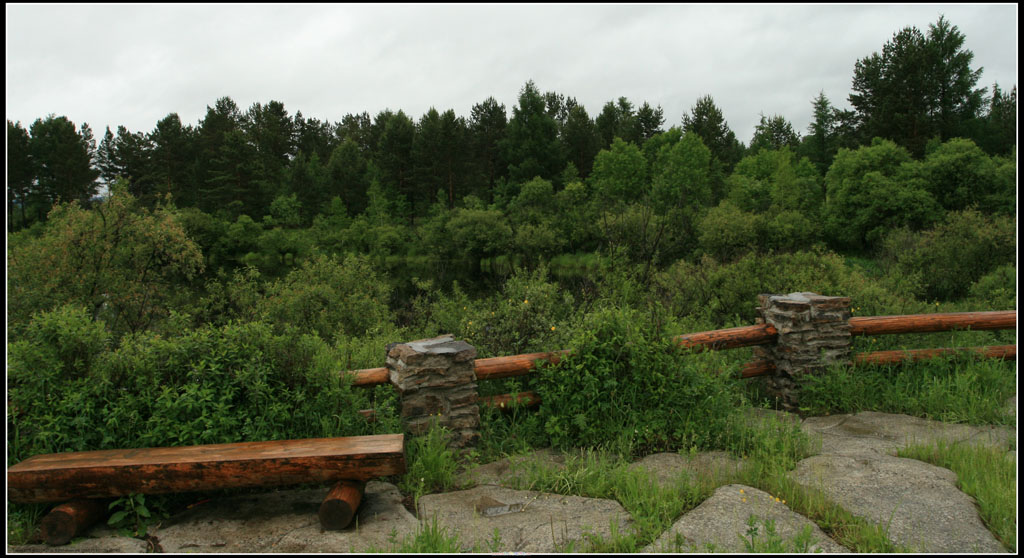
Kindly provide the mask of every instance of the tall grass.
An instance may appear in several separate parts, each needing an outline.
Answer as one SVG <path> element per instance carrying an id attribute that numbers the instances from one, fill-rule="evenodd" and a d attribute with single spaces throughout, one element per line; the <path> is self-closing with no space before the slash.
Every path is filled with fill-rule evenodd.
<path id="1" fill-rule="evenodd" d="M 1012 425 L 1016 421 L 1004 411 L 1005 401 L 1015 393 L 1015 363 L 964 355 L 949 357 L 940 357 L 905 365 L 869 366 L 852 368 L 834 367 L 821 376 L 808 378 L 801 395 L 801 410 L 811 414 L 854 413 L 867 410 L 904 414 L 953 423 Z"/>

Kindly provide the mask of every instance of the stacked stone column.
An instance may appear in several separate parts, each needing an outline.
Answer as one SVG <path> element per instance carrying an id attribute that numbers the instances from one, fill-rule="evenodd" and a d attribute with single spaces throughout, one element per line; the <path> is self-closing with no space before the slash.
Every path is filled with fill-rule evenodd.
<path id="1" fill-rule="evenodd" d="M 411 435 L 425 434 L 434 422 L 449 429 L 452 435 L 449 441 L 449 447 L 460 449 L 475 445 L 479 437 L 479 412 L 474 361 L 477 353 L 474 347 L 463 341 L 456 341 L 452 334 L 390 346 L 386 363 L 391 383 L 398 389 L 402 401 L 401 416 L 405 432 Z"/>
<path id="2" fill-rule="evenodd" d="M 775 370 L 767 379 L 768 391 L 778 398 L 786 411 L 796 411 L 799 406 L 799 392 L 803 379 L 807 376 L 821 373 L 830 366 L 837 364 L 849 365 L 851 361 L 850 306 L 850 297 L 830 297 L 808 292 L 802 292 L 785 295 L 759 294 L 758 322 L 772 325 L 779 332 L 775 346 L 758 347 L 754 349 L 755 357 L 768 360 L 774 364 Z"/>

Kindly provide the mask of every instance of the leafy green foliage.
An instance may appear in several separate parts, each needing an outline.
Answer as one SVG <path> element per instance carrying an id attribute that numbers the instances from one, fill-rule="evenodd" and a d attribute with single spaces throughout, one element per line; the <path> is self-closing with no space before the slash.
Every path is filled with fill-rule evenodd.
<path id="1" fill-rule="evenodd" d="M 100 326 L 82 327 L 84 316 L 80 310 L 64 309 L 36 317 L 28 330 L 34 334 L 10 345 L 10 401 L 12 406 L 9 460 L 17 461 L 38 453 L 115 448 L 172 446 L 307 437 L 356 435 L 372 429 L 355 410 L 371 407 L 364 392 L 354 392 L 339 376 L 333 352 L 320 338 L 288 329 L 278 336 L 269 325 L 256 322 L 215 327 L 205 326 L 171 338 L 149 333 L 127 336 L 118 347 L 101 352 L 96 340 Z M 70 346 L 91 346 L 86 356 L 75 359 L 69 370 L 52 340 L 61 339 Z"/>
<path id="2" fill-rule="evenodd" d="M 191 278 L 203 269 L 203 258 L 196 244 L 190 241 L 170 210 L 159 208 L 154 212 L 138 207 L 135 200 L 121 184 L 113 187 L 109 198 L 92 210 L 86 210 L 74 202 L 55 207 L 49 218 L 50 223 L 41 237 L 28 239 L 14 246 L 8 256 L 9 317 L 11 326 L 16 329 L 24 325 L 33 313 L 69 303 L 86 306 L 95 318 L 101 318 L 117 333 L 143 331 L 167 315 L 175 286 Z"/>
<path id="3" fill-rule="evenodd" d="M 739 255 L 757 248 L 761 243 L 764 226 L 764 219 L 761 215 L 747 213 L 741 210 L 727 200 L 723 200 L 718 206 L 709 210 L 703 217 L 698 228 L 700 232 L 700 248 L 707 254 L 721 261 L 730 261 Z"/>
<path id="4" fill-rule="evenodd" d="M 447 447 L 449 431 L 434 423 L 425 435 L 411 438 L 407 446 L 409 466 L 399 485 L 404 492 L 413 494 L 416 502 L 422 495 L 446 490 L 453 486 L 457 464 L 454 452 Z"/>
<path id="5" fill-rule="evenodd" d="M 970 287 L 968 294 L 970 299 L 977 301 L 983 308 L 1015 308 L 1017 304 L 1017 275 L 1015 265 L 1004 265 L 998 267 L 982 277 Z"/>
<path id="6" fill-rule="evenodd" d="M 867 248 L 880 242 L 888 230 L 902 226 L 919 229 L 934 223 L 941 216 L 941 209 L 921 179 L 915 179 L 913 164 L 907 151 L 893 142 L 876 139 L 870 147 L 862 147 L 854 151 L 840 149 L 826 177 L 827 199 L 825 207 L 825 233 L 836 247 L 857 250 Z"/>
<path id="7" fill-rule="evenodd" d="M 620 204 L 640 196 L 647 190 L 647 163 L 640 151 L 634 144 L 628 143 L 616 137 L 607 150 L 601 150 L 594 159 L 593 170 L 590 177 L 590 182 L 597 198 L 601 203 L 611 205 Z"/>
<path id="8" fill-rule="evenodd" d="M 921 177 L 928 190 L 945 210 L 960 210 L 973 206 L 987 213 L 996 212 L 1009 213 L 1015 205 L 1016 182 L 1014 176 L 999 172 L 999 161 L 984 153 L 971 139 L 954 138 L 941 144 L 927 155 L 920 166 L 915 168 L 915 174 Z"/>
<path id="9" fill-rule="evenodd" d="M 1016 250 L 1015 233 L 1016 224 L 1014 218 L 997 216 L 988 217 L 974 210 L 947 213 L 947 218 L 933 229 L 915 233 L 899 230 L 891 232 L 883 246 L 883 257 L 898 275 L 919 277 L 923 290 L 921 294 L 930 299 L 950 300 L 965 297 L 973 283 L 998 266 L 1014 263 Z"/>
<path id="10" fill-rule="evenodd" d="M 652 330 L 641 317 L 629 310 L 598 310 L 587 316 L 572 339 L 573 353 L 557 365 L 543 368 L 536 379 L 536 390 L 542 401 L 539 420 L 554 447 L 597 447 L 611 443 L 624 436 L 636 451 L 642 453 L 691 447 L 708 448 L 720 447 L 724 440 L 726 424 L 736 402 L 728 386 L 728 378 L 706 375 L 679 353 L 660 331 Z"/>
<path id="11" fill-rule="evenodd" d="M 124 535 L 139 538 L 145 537 L 150 523 L 156 521 L 152 513 L 146 505 L 144 494 L 131 494 L 111 502 L 107 509 L 115 510 L 108 519 L 107 524 L 116 529 Z"/>
<path id="12" fill-rule="evenodd" d="M 560 291 L 557 284 L 549 281 L 547 267 L 542 267 L 533 271 L 517 270 L 504 285 L 502 291 L 493 298 L 490 306 L 490 313 L 486 313 L 480 317 L 479 327 L 470 327 L 466 337 L 491 354 L 519 354 L 560 348 L 564 340 L 566 325 L 570 319 L 575 303 L 570 293 Z"/>
<path id="13" fill-rule="evenodd" d="M 387 323 L 390 288 L 365 256 L 349 255 L 342 259 L 331 256 L 318 255 L 303 263 L 301 267 L 267 287 L 266 296 L 257 303 L 258 312 L 269 319 L 280 330 L 290 325 L 302 331 L 314 332 L 326 340 L 333 340 L 337 335 L 361 336 Z"/>
<path id="14" fill-rule="evenodd" d="M 730 263 L 720 263 L 707 257 L 695 264 L 682 259 L 654 276 L 655 289 L 671 315 L 680 317 L 695 316 L 718 326 L 748 324 L 754 322 L 757 294 L 809 291 L 821 294 L 849 296 L 863 305 L 861 314 L 874 315 L 898 312 L 906 306 L 906 294 L 892 289 L 854 269 L 848 268 L 841 257 L 834 253 L 799 251 L 787 254 L 767 254 L 749 253 Z"/>

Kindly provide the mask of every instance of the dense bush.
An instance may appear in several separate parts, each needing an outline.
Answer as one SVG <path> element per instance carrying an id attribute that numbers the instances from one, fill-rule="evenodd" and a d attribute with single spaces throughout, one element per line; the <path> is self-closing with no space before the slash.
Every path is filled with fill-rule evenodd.
<path id="1" fill-rule="evenodd" d="M 922 290 L 919 294 L 929 299 L 952 300 L 965 296 L 973 283 L 1000 265 L 1015 264 L 1016 243 L 1015 238 L 1016 219 L 1010 217 L 986 216 L 973 209 L 949 213 L 944 221 L 933 229 L 916 233 L 903 230 L 891 231 L 883 245 L 882 259 L 889 267 L 889 274 L 919 278 Z"/>
<path id="2" fill-rule="evenodd" d="M 389 320 L 389 304 L 390 288 L 387 282 L 375 269 L 367 257 L 349 254 L 342 259 L 331 256 L 317 255 L 307 260 L 297 269 L 267 287 L 266 297 L 257 303 L 258 309 L 278 328 L 291 325 L 304 332 L 314 332 L 327 341 L 338 335 L 360 336 L 377 328 L 385 327 Z"/>
<path id="3" fill-rule="evenodd" d="M 153 211 L 140 207 L 122 182 L 111 186 L 111 195 L 92 209 L 85 209 L 76 202 L 58 205 L 50 212 L 47 226 L 40 236 L 18 239 L 8 253 L 8 324 L 16 330 L 26 324 L 34 313 L 51 309 L 64 304 L 74 304 L 86 307 L 94 318 L 100 318 L 116 333 L 143 331 L 168 315 L 171 306 L 181 302 L 176 296 L 182 291 L 169 287 L 190 279 L 203 270 L 203 258 L 198 246 L 188 238 L 171 210 L 160 207 Z"/>
<path id="4" fill-rule="evenodd" d="M 903 307 L 905 296 L 887 289 L 884 285 L 845 265 L 842 257 L 830 252 L 801 252 L 787 254 L 762 254 L 750 253 L 731 263 L 722 263 L 706 257 L 696 264 L 681 260 L 655 276 L 654 287 L 671 314 L 678 317 L 696 316 L 720 326 L 728 324 L 748 325 L 754 322 L 758 294 L 766 293 L 779 294 L 806 291 L 832 296 L 849 296 L 866 315 L 898 312 Z"/>
<path id="5" fill-rule="evenodd" d="M 891 141 L 875 138 L 871 146 L 863 146 L 856 150 L 840 149 L 825 178 L 827 199 L 824 210 L 824 223 L 825 233 L 834 247 L 846 250 L 862 250 L 877 245 L 890 229 L 903 226 L 919 229 L 931 225 L 941 216 L 942 209 L 928 190 L 925 181 L 918 175 L 917 162 L 911 160 L 909 152 Z"/>
<path id="6" fill-rule="evenodd" d="M 703 217 L 698 228 L 700 247 L 703 252 L 720 261 L 731 261 L 738 256 L 758 248 L 762 241 L 765 224 L 763 215 L 743 211 L 726 199 L 716 207 L 709 210 Z"/>
<path id="7" fill-rule="evenodd" d="M 970 299 L 983 308 L 1006 309 L 1017 308 L 1017 274 L 1015 265 L 1002 265 L 982 277 L 970 287 L 968 295 Z"/>
<path id="8" fill-rule="evenodd" d="M 132 447 L 168 446 L 295 438 L 368 434 L 372 428 L 356 411 L 371 406 L 363 392 L 354 391 L 339 377 L 334 353 L 321 339 L 289 328 L 277 335 L 270 325 L 256 322 L 203 327 L 169 339 L 153 333 L 131 334 L 115 349 L 106 347 L 102 324 L 91 323 L 81 308 L 64 307 L 34 317 L 23 340 L 9 344 L 10 463 L 38 453 Z M 384 411 L 378 426 L 387 429 L 397 427 Z"/>
<path id="9" fill-rule="evenodd" d="M 543 401 L 536 419 L 546 438 L 556 448 L 605 446 L 630 447 L 636 453 L 687 448 L 716 448 L 725 443 L 727 425 L 738 401 L 737 391 L 727 377 L 706 374 L 683 353 L 675 349 L 664 331 L 654 327 L 639 313 L 626 309 L 605 308 L 590 313 L 576 328 L 570 343 L 575 351 L 556 365 L 541 369 L 533 386 Z"/>

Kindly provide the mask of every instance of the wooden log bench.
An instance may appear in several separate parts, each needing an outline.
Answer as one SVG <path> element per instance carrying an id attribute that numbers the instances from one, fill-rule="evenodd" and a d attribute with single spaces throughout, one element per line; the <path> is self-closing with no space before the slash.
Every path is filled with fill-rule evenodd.
<path id="1" fill-rule="evenodd" d="M 255 442 L 192 446 L 92 451 L 36 455 L 7 469 L 8 501 L 19 503 L 62 502 L 40 526 L 49 544 L 65 544 L 104 514 L 97 512 L 97 501 L 134 494 L 156 494 L 281 486 L 310 483 L 335 483 L 318 512 L 324 529 L 343 529 L 350 523 L 361 500 L 365 482 L 374 478 L 405 473 L 403 434 Z"/>

